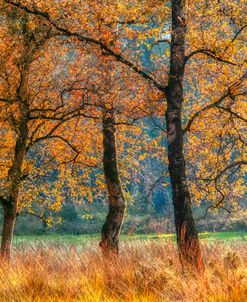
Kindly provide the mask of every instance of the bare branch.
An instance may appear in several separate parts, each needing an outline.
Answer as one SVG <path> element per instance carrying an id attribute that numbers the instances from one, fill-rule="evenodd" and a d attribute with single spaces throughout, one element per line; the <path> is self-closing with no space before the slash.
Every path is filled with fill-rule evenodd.
<path id="1" fill-rule="evenodd" d="M 238 64 L 224 59 L 219 56 L 215 53 L 216 52 L 208 49 L 206 49 L 200 48 L 202 49 L 198 49 L 192 52 L 188 55 L 185 58 L 184 66 L 188 61 L 188 60 L 192 58 L 194 56 L 200 54 L 204 54 L 206 56 L 211 58 L 215 60 L 223 63 L 228 64 L 235 66 L 239 65 Z"/>
<path id="2" fill-rule="evenodd" d="M 16 215 L 16 217 L 20 217 L 18 216 L 25 214 L 31 215 L 46 223 L 47 223 L 47 220 L 45 216 L 44 215 L 40 215 L 36 213 L 27 211 L 20 211 L 22 212 L 17 212 Z"/>

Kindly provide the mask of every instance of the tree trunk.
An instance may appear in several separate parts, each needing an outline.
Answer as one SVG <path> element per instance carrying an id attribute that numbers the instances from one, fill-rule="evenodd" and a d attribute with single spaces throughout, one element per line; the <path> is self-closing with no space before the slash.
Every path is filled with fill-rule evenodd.
<path id="1" fill-rule="evenodd" d="M 105 181 L 107 186 L 109 203 L 109 209 L 107 217 L 105 222 L 102 228 L 101 235 L 101 239 L 100 246 L 105 256 L 111 256 L 118 255 L 119 249 L 119 236 L 121 229 L 123 221 L 126 206 L 120 180 L 117 162 L 117 157 L 116 142 L 115 133 L 116 131 L 114 123 L 114 113 L 113 112 L 109 113 L 103 113 L 103 145 L 104 149 L 103 160 L 104 173 Z"/>
<path id="2" fill-rule="evenodd" d="M 2 235 L 1 248 L 1 253 L 2 259 L 8 261 L 10 257 L 11 247 L 13 237 L 15 221 L 16 219 L 16 204 L 9 202 L 6 201 L 3 205 L 4 220 L 3 221 Z"/>
<path id="3" fill-rule="evenodd" d="M 1 255 L 3 259 L 8 261 L 10 257 L 11 247 L 14 229 L 15 222 L 17 213 L 18 203 L 19 190 L 21 181 L 22 173 L 22 167 L 25 155 L 26 149 L 26 142 L 28 134 L 28 129 L 27 125 L 28 121 L 24 116 L 20 122 L 19 129 L 20 133 L 17 139 L 15 147 L 15 152 L 12 166 L 9 171 L 8 174 L 10 184 L 9 189 L 9 194 L 8 198 L 3 199 L 2 203 L 4 215 L 4 218 L 2 232 L 1 251 Z"/>
<path id="4" fill-rule="evenodd" d="M 185 161 L 183 151 L 183 134 L 181 114 L 183 103 L 183 84 L 185 53 L 185 39 L 186 29 L 184 11 L 184 0 L 172 0 L 172 28 L 171 55 L 170 70 L 168 84 L 166 91 L 167 101 L 166 121 L 167 125 L 168 150 L 169 168 L 170 177 L 173 195 L 174 212 L 176 232 L 180 259 L 182 265 L 190 265 L 199 270 L 203 270 L 203 262 L 198 235 L 193 218 L 191 200 L 185 172 Z"/>

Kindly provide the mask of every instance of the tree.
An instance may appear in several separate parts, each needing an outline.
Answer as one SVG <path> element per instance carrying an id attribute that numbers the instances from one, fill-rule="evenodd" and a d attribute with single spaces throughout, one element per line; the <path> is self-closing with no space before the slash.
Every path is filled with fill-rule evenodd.
<path id="1" fill-rule="evenodd" d="M 24 14 L 19 21 L 20 23 L 20 30 L 22 35 L 20 39 L 22 43 L 19 52 L 19 60 L 12 57 L 10 58 L 4 58 L 3 66 L 2 89 L 2 95 L 0 102 L 4 105 L 0 108 L 7 113 L 7 117 L 2 117 L 3 123 L 8 122 L 7 129 L 1 131 L 9 131 L 11 126 L 17 135 L 13 138 L 14 150 L 13 158 L 7 172 L 8 182 L 8 189 L 7 196 L 1 196 L 1 203 L 3 207 L 4 215 L 2 234 L 1 252 L 4 258 L 8 259 L 9 258 L 14 226 L 18 209 L 18 199 L 21 181 L 25 178 L 23 171 L 23 165 L 28 143 L 29 128 L 28 124 L 30 120 L 30 93 L 28 85 L 28 78 L 32 62 L 35 58 L 35 55 L 38 51 L 46 42 L 49 36 L 50 31 L 49 27 L 42 32 L 38 33 L 35 40 L 34 33 L 28 29 L 28 16 Z M 15 71 L 19 72 L 16 83 L 11 74 Z M 12 47 L 19 44 L 12 41 Z M 6 55 L 11 55 L 8 51 Z M 9 20 L 5 19 L 6 24 Z M 14 111 L 10 112 L 13 107 Z"/>
<path id="2" fill-rule="evenodd" d="M 82 99 L 84 94 L 88 96 L 83 100 L 84 110 L 88 119 L 96 120 L 100 125 L 101 131 L 102 141 L 99 148 L 102 150 L 103 156 L 102 157 L 104 180 L 106 186 L 109 208 L 105 223 L 102 228 L 100 245 L 104 254 L 110 256 L 117 255 L 119 250 L 119 237 L 123 221 L 126 206 L 126 202 L 124 194 L 124 189 L 120 180 L 121 176 L 129 172 L 128 168 L 119 170 L 118 148 L 121 149 L 121 154 L 130 159 L 126 146 L 124 147 L 128 142 L 129 146 L 135 142 L 130 140 L 126 134 L 127 129 L 131 127 L 132 138 L 139 131 L 139 127 L 133 123 L 146 116 L 150 105 L 155 103 L 149 100 L 150 96 L 155 100 L 155 93 L 144 83 L 142 83 L 126 70 L 126 67 L 121 65 L 116 68 L 116 62 L 111 59 L 106 59 L 100 54 L 94 58 L 94 64 L 90 69 L 90 75 L 87 82 L 79 81 L 70 89 L 70 97 L 75 100 Z M 140 87 L 140 92 L 134 92 L 134 87 Z M 125 176 L 124 181 L 125 188 L 129 184 Z M 120 76 L 119 74 L 120 69 L 122 71 Z M 123 126 L 125 129 L 118 129 Z M 99 124 L 94 126 L 98 128 Z M 95 144 L 91 147 L 95 148 Z M 122 168 L 124 163 L 121 163 Z"/>
<path id="3" fill-rule="evenodd" d="M 40 199 L 44 205 L 48 199 L 48 206 L 50 210 L 58 210 L 61 206 L 62 198 L 59 185 L 63 186 L 63 181 L 59 181 L 57 176 L 51 176 L 49 186 L 40 180 L 50 173 L 58 172 L 57 161 L 47 147 L 46 142 L 58 151 L 66 147 L 71 159 L 71 153 L 80 160 L 79 152 L 68 139 L 69 121 L 84 114 L 80 112 L 82 108 L 81 104 L 70 104 L 64 100 L 60 85 L 65 85 L 65 75 L 73 65 L 69 66 L 68 62 L 60 63 L 56 69 L 57 60 L 52 57 L 53 47 L 58 50 L 56 43 L 62 45 L 60 40 L 49 44 L 50 40 L 58 37 L 48 25 L 40 26 L 38 19 L 23 12 L 4 8 L 2 15 L 3 23 L 1 29 L 3 52 L 1 56 L 0 108 L 1 116 L 0 120 L 2 137 L 0 142 L 1 154 L 1 192 L 0 199 L 3 207 L 4 217 L 2 233 L 1 253 L 3 259 L 9 260 L 16 216 L 22 213 L 23 207 L 31 214 L 41 218 L 41 216 L 32 212 L 31 203 Z M 47 153 L 42 158 L 44 145 L 46 147 Z M 44 189 L 42 193 L 36 189 L 38 185 Z M 66 53 L 66 47 L 61 47 L 62 54 Z M 50 196 L 45 196 L 46 190 L 50 190 Z M 56 83 L 53 79 L 53 74 L 57 74 Z M 67 132 L 63 127 L 67 122 Z M 55 199 L 51 198 L 55 193 Z M 45 45 L 47 49 L 43 50 Z"/>

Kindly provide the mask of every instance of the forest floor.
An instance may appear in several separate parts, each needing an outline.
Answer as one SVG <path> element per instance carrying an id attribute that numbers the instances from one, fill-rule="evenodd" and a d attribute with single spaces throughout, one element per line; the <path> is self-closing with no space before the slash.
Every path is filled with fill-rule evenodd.
<path id="1" fill-rule="evenodd" d="M 201 234 L 201 241 L 205 263 L 205 274 L 182 273 L 178 260 L 177 250 L 173 239 L 165 236 L 152 237 L 135 235 L 132 241 L 124 235 L 121 244 L 119 258 L 110 261 L 103 258 L 98 246 L 98 236 L 56 236 L 58 235 L 16 237 L 10 265 L 0 264 L 0 302 L 74 302 L 78 301 L 95 302 L 129 301 L 134 302 L 170 302 L 174 301 L 189 302 L 245 302 L 247 295 L 247 247 L 246 234 L 240 233 L 216 233 L 214 234 Z"/>

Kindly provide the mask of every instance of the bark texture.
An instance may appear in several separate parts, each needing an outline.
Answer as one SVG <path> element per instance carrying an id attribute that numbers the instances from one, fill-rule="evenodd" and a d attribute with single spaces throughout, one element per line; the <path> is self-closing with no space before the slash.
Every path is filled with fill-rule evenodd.
<path id="1" fill-rule="evenodd" d="M 107 186 L 109 203 L 109 209 L 107 217 L 105 222 L 102 228 L 101 235 L 101 240 L 100 245 L 105 256 L 109 256 L 118 255 L 119 249 L 119 237 L 123 221 L 126 206 L 122 188 L 119 175 L 117 160 L 117 154 L 115 133 L 116 131 L 114 121 L 114 112 L 103 113 L 103 145 L 104 149 L 103 160 L 104 173 L 105 181 Z"/>
<path id="2" fill-rule="evenodd" d="M 9 194 L 7 199 L 3 199 L 2 203 L 4 215 L 3 226 L 2 230 L 1 253 L 3 259 L 9 260 L 14 229 L 15 222 L 16 218 L 18 203 L 18 197 L 22 174 L 22 167 L 25 155 L 26 149 L 26 144 L 28 133 L 28 129 L 27 125 L 28 121 L 24 116 L 20 122 L 19 129 L 19 136 L 16 141 L 14 158 L 12 166 L 9 171 L 8 175 L 10 184 L 9 187 Z"/>
<path id="3" fill-rule="evenodd" d="M 10 257 L 11 247 L 13 236 L 14 228 L 16 217 L 15 213 L 16 211 L 15 207 L 16 205 L 15 203 L 4 200 L 3 203 L 3 211 L 4 215 L 3 220 L 2 234 L 1 249 L 1 256 L 2 260 L 6 260 L 8 261 Z"/>
<path id="4" fill-rule="evenodd" d="M 185 162 L 183 151 L 183 134 L 181 114 L 183 103 L 183 81 L 184 73 L 185 51 L 185 41 L 186 27 L 184 11 L 184 0 L 172 0 L 172 26 L 171 55 L 170 70 L 168 84 L 166 89 L 167 105 L 166 121 L 167 125 L 168 150 L 169 166 L 169 171 L 173 195 L 174 212 L 176 232 L 180 259 L 182 265 L 188 264 L 200 270 L 203 269 L 203 263 L 198 236 L 193 217 L 192 210 L 191 199 L 186 177 Z"/>

